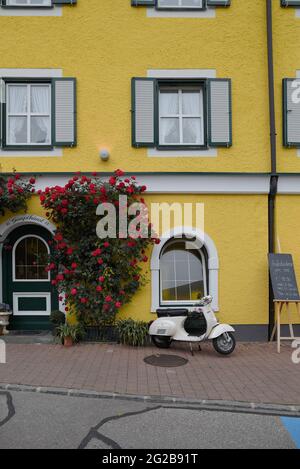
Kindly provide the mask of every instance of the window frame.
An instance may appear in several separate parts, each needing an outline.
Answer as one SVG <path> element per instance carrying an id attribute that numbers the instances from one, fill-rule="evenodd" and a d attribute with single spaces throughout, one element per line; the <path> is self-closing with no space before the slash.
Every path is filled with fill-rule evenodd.
<path id="1" fill-rule="evenodd" d="M 48 5 L 35 5 L 31 4 L 17 5 L 19 4 L 13 5 L 6 2 L 10 0 L 4 0 L 4 3 L 1 5 L 3 8 L 12 9 L 50 9 L 54 8 L 54 5 L 53 0 L 50 0 L 50 4 Z M 28 1 L 30 0 L 26 0 Z"/>
<path id="2" fill-rule="evenodd" d="M 156 81 L 156 99 L 154 115 L 154 121 L 156 140 L 154 147 L 158 150 L 164 151 L 173 150 L 177 150 L 181 151 L 186 150 L 201 150 L 208 149 L 208 120 L 207 97 L 207 79 L 184 79 L 170 78 L 162 79 L 158 78 Z M 160 143 L 160 112 L 159 107 L 160 87 L 167 86 L 178 88 L 182 88 L 190 86 L 202 87 L 203 107 L 203 144 L 197 144 L 187 145 L 189 144 L 164 145 Z"/>
<path id="3" fill-rule="evenodd" d="M 162 295 L 163 292 L 162 287 L 161 262 L 166 248 L 167 248 L 172 244 L 177 242 L 181 240 L 188 242 L 193 242 L 187 238 L 183 237 L 173 237 L 167 241 L 163 247 L 160 257 L 159 262 L 159 302 L 160 306 L 165 307 L 176 307 L 177 305 L 182 306 L 189 306 L 197 304 L 197 300 L 182 300 L 168 301 L 164 301 Z M 204 297 L 208 294 L 209 290 L 209 286 L 208 281 L 209 278 L 208 273 L 208 259 L 206 251 L 202 248 L 198 250 L 198 252 L 201 258 L 202 264 L 202 269 L 204 288 Z"/>
<path id="4" fill-rule="evenodd" d="M 159 6 L 159 4 L 160 0 L 155 0 L 155 9 L 159 11 L 204 11 L 207 9 L 206 2 L 205 0 L 202 0 L 202 7 L 198 7 L 178 6 Z"/>
<path id="5" fill-rule="evenodd" d="M 21 241 L 22 241 L 27 238 L 36 238 L 43 242 L 43 243 L 46 247 L 49 256 L 50 250 L 49 246 L 45 240 L 40 236 L 33 234 L 26 234 L 18 239 L 15 243 L 13 247 L 12 258 L 12 266 L 13 278 L 13 282 L 50 282 L 51 278 L 50 271 L 47 272 L 47 279 L 17 279 L 16 276 L 16 250 Z"/>
<path id="6" fill-rule="evenodd" d="M 5 85 L 5 93 L 7 98 L 7 87 L 14 84 L 19 85 L 32 85 L 36 84 L 45 85 L 45 84 L 49 85 L 50 90 L 51 94 L 50 99 L 51 106 L 50 111 L 50 121 L 51 129 L 50 133 L 51 137 L 51 141 L 50 144 L 34 144 L 30 143 L 26 144 L 10 144 L 7 142 L 8 116 L 8 112 L 7 99 L 4 100 L 5 101 L 2 105 L 2 138 L 3 142 L 2 147 L 5 150 L 13 150 L 11 151 L 22 150 L 26 151 L 29 150 L 37 150 L 48 151 L 53 149 L 54 135 L 55 118 L 54 111 L 54 100 L 53 81 L 49 78 L 3 78 Z"/>

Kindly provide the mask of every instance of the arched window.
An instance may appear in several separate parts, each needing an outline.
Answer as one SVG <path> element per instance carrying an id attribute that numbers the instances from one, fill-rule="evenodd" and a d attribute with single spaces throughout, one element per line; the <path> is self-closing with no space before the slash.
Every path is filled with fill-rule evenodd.
<path id="1" fill-rule="evenodd" d="M 28 280 L 33 281 L 49 280 L 49 273 L 45 271 L 45 267 L 47 266 L 48 262 L 49 247 L 43 239 L 37 236 L 30 235 L 20 238 L 14 247 L 13 263 L 14 275 L 14 280 L 24 281 Z"/>
<path id="2" fill-rule="evenodd" d="M 198 248 L 185 238 L 179 239 L 173 238 L 165 244 L 161 253 L 160 264 L 160 300 L 161 304 L 173 304 L 178 303 L 187 304 L 196 302 L 208 293 L 207 282 L 207 267 L 206 256 L 204 250 Z"/>

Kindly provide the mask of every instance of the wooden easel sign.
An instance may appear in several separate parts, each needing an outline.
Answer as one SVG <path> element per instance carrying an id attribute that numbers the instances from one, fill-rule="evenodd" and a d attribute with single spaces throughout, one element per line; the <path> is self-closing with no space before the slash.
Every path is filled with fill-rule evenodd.
<path id="1" fill-rule="evenodd" d="M 300 318 L 300 300 L 298 287 L 294 267 L 292 255 L 288 254 L 269 254 L 269 264 L 270 274 L 274 298 L 276 319 L 275 317 L 275 325 L 272 333 L 271 340 L 273 340 L 277 330 L 277 349 L 279 354 L 280 352 L 281 340 L 291 340 L 300 339 L 294 336 L 294 330 L 291 318 L 290 305 L 295 304 Z M 285 337 L 281 336 L 281 317 L 284 307 L 285 305 L 288 316 L 290 335 L 289 337 Z"/>

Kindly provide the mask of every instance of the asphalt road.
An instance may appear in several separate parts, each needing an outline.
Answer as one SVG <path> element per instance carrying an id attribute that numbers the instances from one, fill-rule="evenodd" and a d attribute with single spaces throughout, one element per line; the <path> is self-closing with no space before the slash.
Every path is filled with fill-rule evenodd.
<path id="1" fill-rule="evenodd" d="M 300 419 L 265 415 L 201 410 L 195 407 L 150 405 L 139 401 L 104 398 L 89 398 L 27 392 L 0 391 L 0 449 L 9 448 L 32 448 L 36 449 L 69 448 L 90 448 L 109 449 L 113 448 L 132 449 L 188 449 L 221 448 L 300 448 Z"/>

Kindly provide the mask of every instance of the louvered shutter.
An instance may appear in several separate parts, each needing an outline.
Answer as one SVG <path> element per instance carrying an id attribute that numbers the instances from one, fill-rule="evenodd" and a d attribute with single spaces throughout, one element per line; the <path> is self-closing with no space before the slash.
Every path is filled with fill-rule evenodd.
<path id="1" fill-rule="evenodd" d="M 283 82 L 283 137 L 284 145 L 288 147 L 295 146 L 300 146 L 300 79 L 284 79 Z"/>
<path id="2" fill-rule="evenodd" d="M 300 6 L 300 0 L 281 0 L 281 5 L 286 7 L 289 6 Z"/>
<path id="3" fill-rule="evenodd" d="M 209 79 L 207 89 L 208 93 L 208 135 L 209 145 L 213 147 L 220 147 L 224 146 L 228 147 L 232 145 L 232 114 L 231 110 L 232 106 L 231 89 L 231 80 L 227 79 Z"/>
<path id="4" fill-rule="evenodd" d="M 132 81 L 132 145 L 136 147 L 153 147 L 155 144 L 155 112 L 156 80 L 151 78 L 133 78 Z"/>
<path id="5" fill-rule="evenodd" d="M 53 4 L 56 5 L 61 5 L 70 4 L 70 5 L 78 3 L 77 2 L 77 0 L 52 0 Z"/>
<path id="6" fill-rule="evenodd" d="M 231 0 L 207 0 L 207 5 L 210 6 L 230 6 L 231 2 Z"/>
<path id="7" fill-rule="evenodd" d="M 132 7 L 133 6 L 155 6 L 155 0 L 131 0 Z"/>
<path id="8" fill-rule="evenodd" d="M 76 82 L 75 78 L 55 78 L 53 81 L 53 142 L 54 146 L 76 146 Z"/>

